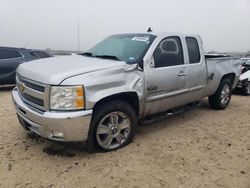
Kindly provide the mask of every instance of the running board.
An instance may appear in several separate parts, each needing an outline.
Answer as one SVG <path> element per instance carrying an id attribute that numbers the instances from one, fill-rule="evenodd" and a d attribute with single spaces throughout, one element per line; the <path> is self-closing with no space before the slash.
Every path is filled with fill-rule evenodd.
<path id="1" fill-rule="evenodd" d="M 141 124 L 141 125 L 154 123 L 165 119 L 172 116 L 177 115 L 184 112 L 194 108 L 197 107 L 201 106 L 201 103 L 199 102 L 193 102 L 195 103 L 191 103 L 187 105 L 177 108 L 176 108 L 159 113 L 148 116 L 140 120 L 139 119 L 139 124 Z"/>

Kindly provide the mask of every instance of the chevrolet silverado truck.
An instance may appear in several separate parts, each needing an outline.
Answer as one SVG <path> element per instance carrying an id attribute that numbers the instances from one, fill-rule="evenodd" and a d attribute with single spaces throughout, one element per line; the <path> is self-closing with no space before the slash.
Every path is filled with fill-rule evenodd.
<path id="1" fill-rule="evenodd" d="M 134 136 L 138 121 L 155 114 L 163 113 L 174 108 L 198 101 L 204 97 L 208 97 L 209 103 L 212 108 L 219 110 L 225 109 L 229 105 L 232 91 L 237 85 L 241 71 L 241 60 L 233 57 L 205 57 L 201 37 L 197 35 L 186 35 L 174 33 L 163 33 L 159 34 L 149 33 L 138 33 L 134 34 L 119 34 L 108 37 L 86 52 L 76 56 L 58 57 L 36 60 L 20 65 L 17 70 L 16 81 L 17 87 L 13 89 L 12 96 L 16 112 L 21 125 L 26 129 L 36 133 L 41 136 L 55 141 L 85 141 L 88 151 L 113 151 L 130 143 Z"/>

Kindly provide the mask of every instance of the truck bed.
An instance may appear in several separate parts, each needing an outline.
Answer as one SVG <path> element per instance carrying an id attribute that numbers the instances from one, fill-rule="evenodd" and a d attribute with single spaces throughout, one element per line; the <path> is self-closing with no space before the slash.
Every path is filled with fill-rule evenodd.
<path id="1" fill-rule="evenodd" d="M 205 57 L 207 64 L 207 73 L 208 77 L 207 86 L 205 91 L 204 96 L 209 96 L 215 93 L 220 83 L 221 79 L 224 76 L 222 75 L 232 74 L 236 74 L 237 78 L 240 74 L 241 70 L 241 62 L 240 58 L 236 57 L 227 56 L 223 55 L 212 55 L 208 54 L 210 55 L 205 55 Z M 235 88 L 238 82 L 238 79 L 235 79 L 233 85 L 233 89 Z M 214 78 L 212 79 L 211 80 L 211 75 Z"/>

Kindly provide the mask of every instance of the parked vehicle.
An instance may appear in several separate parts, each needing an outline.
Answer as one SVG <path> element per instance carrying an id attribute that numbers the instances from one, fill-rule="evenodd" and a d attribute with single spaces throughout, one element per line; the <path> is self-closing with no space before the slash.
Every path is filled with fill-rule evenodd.
<path id="1" fill-rule="evenodd" d="M 47 52 L 40 50 L 35 50 L 20 48 L 0 47 L 0 85 L 11 84 L 15 84 L 15 80 L 16 68 L 17 68 L 19 64 L 30 61 L 35 59 L 51 57 L 51 55 Z"/>
<path id="2" fill-rule="evenodd" d="M 240 75 L 239 82 L 236 89 L 240 94 L 248 96 L 250 95 L 250 58 L 242 58 L 242 74 Z"/>
<path id="3" fill-rule="evenodd" d="M 64 141 L 87 141 L 87 148 L 91 151 L 98 149 L 105 151 L 115 150 L 130 143 L 134 135 L 138 121 L 146 117 L 197 101 L 205 97 L 209 97 L 209 103 L 212 108 L 219 110 L 225 109 L 230 102 L 232 90 L 236 87 L 240 75 L 241 63 L 240 59 L 229 57 L 221 57 L 205 58 L 201 38 L 197 35 L 185 35 L 174 33 L 164 33 L 158 34 L 145 33 L 141 34 L 123 34 L 110 36 L 80 56 L 57 57 L 48 59 L 36 60 L 19 66 L 17 70 L 17 87 L 12 91 L 12 95 L 18 117 L 23 127 L 51 140 Z"/>
<path id="4" fill-rule="evenodd" d="M 242 63 L 243 67 L 247 70 L 250 70 L 250 58 L 242 58 Z"/>

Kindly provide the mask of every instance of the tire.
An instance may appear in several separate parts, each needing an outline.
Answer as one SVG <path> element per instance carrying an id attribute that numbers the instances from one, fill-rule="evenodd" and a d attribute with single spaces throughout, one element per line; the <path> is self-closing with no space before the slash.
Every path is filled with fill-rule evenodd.
<path id="1" fill-rule="evenodd" d="M 245 86 L 241 89 L 240 93 L 243 95 L 248 96 L 250 95 L 250 81 L 248 81 Z"/>
<path id="2" fill-rule="evenodd" d="M 109 151 L 113 151 L 125 146 L 131 142 L 134 136 L 138 121 L 135 111 L 132 106 L 128 103 L 124 101 L 120 100 L 116 100 L 112 101 L 109 101 L 102 104 L 95 109 L 94 112 L 91 123 L 86 147 L 89 152 L 95 152 L 102 151 L 106 152 Z"/>
<path id="3" fill-rule="evenodd" d="M 222 80 L 215 94 L 209 97 L 209 103 L 211 108 L 218 110 L 222 110 L 226 108 L 229 104 L 231 99 L 232 91 L 232 84 L 230 79 L 226 78 Z"/>

